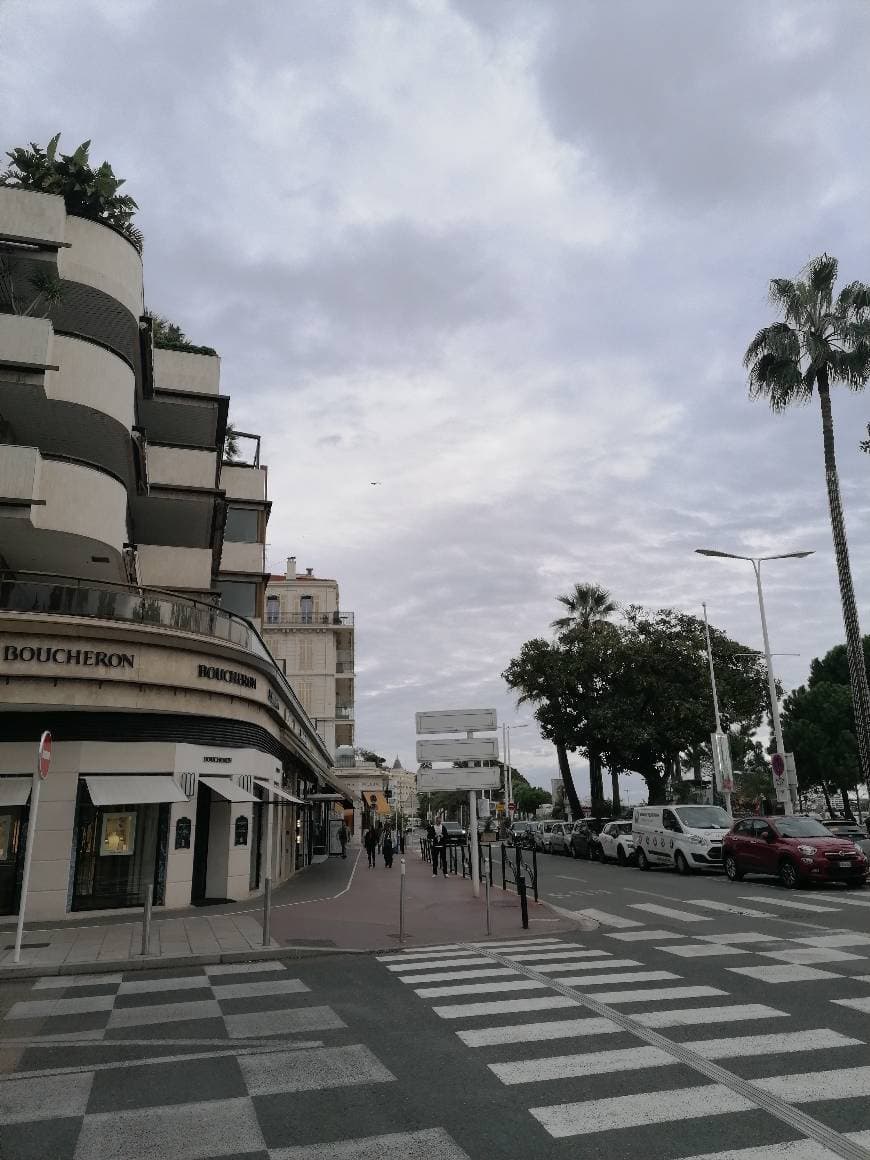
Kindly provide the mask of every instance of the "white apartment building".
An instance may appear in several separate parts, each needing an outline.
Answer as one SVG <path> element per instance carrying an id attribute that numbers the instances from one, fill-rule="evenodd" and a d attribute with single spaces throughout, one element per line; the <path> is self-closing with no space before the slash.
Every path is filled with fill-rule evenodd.
<path id="1" fill-rule="evenodd" d="M 359 834 L 368 822 L 385 821 L 391 819 L 404 822 L 418 814 L 417 774 L 403 767 L 397 755 L 391 767 L 381 766 L 357 756 L 352 748 L 339 748 L 333 774 L 354 804 L 354 830 Z"/>
<path id="2" fill-rule="evenodd" d="M 141 905 L 150 884 L 157 905 L 173 907 L 211 899 L 245 899 L 261 890 L 266 875 L 278 882 L 327 849 L 329 815 L 344 795 L 329 772 L 333 758 L 259 634 L 265 596 L 264 545 L 268 513 L 267 474 L 256 449 L 245 463 L 222 462 L 229 399 L 220 393 L 220 361 L 216 356 L 155 348 L 150 320 L 143 311 L 143 258 L 129 239 L 107 224 L 69 215 L 62 197 L 0 186 L 0 254 L 25 294 L 32 275 L 46 270 L 60 277 L 64 295 L 45 318 L 0 312 L 0 787 L 0 915 L 17 913 L 36 747 L 43 729 L 54 736 L 53 765 L 41 792 L 27 912 L 33 919 L 56 919 L 81 911 Z"/>
<path id="3" fill-rule="evenodd" d="M 337 580 L 314 576 L 312 567 L 298 573 L 295 557 L 288 557 L 285 575 L 268 577 L 263 637 L 332 755 L 340 746 L 354 746 L 354 614 L 341 609 Z"/>

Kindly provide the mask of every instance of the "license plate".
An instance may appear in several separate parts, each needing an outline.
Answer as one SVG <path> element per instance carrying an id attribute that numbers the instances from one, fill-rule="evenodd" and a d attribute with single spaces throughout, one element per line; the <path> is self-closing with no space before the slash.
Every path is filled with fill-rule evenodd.
<path id="1" fill-rule="evenodd" d="M 841 861 L 837 863 L 839 868 L 850 868 L 853 864 L 849 861 Z"/>

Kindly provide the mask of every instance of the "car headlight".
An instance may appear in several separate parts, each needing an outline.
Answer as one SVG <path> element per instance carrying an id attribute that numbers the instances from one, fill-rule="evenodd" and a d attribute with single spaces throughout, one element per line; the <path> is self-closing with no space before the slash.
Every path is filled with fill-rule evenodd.
<path id="1" fill-rule="evenodd" d="M 691 835 L 690 841 L 694 844 L 702 845 L 706 843 L 707 840 L 703 837 L 699 835 Z"/>
<path id="2" fill-rule="evenodd" d="M 815 847 L 808 845 L 798 845 L 798 852 L 804 855 L 815 855 L 817 851 Z"/>

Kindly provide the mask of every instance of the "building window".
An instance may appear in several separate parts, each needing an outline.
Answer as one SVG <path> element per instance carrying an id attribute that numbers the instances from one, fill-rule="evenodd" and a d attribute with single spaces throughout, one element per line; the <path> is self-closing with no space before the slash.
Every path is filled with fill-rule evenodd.
<path id="1" fill-rule="evenodd" d="M 244 816 L 238 816 L 235 821 L 235 846 L 245 846 L 248 844 L 249 822 L 248 818 Z"/>
<path id="2" fill-rule="evenodd" d="M 313 598 L 309 595 L 303 595 L 300 599 L 300 619 L 302 623 L 313 623 Z"/>
<path id="3" fill-rule="evenodd" d="M 259 512 L 254 509 L 235 507 L 229 507 L 227 511 L 224 535 L 224 539 L 229 542 L 260 543 L 259 528 Z"/>
<path id="4" fill-rule="evenodd" d="M 191 846 L 191 819 L 188 817 L 181 817 L 176 820 L 175 837 L 175 849 L 189 849 Z"/>
<path id="5" fill-rule="evenodd" d="M 221 594 L 221 607 L 230 612 L 247 617 L 253 617 L 257 615 L 257 595 L 258 587 L 256 583 L 235 581 L 217 581 L 216 588 Z"/>
<path id="6" fill-rule="evenodd" d="M 266 617 L 267 623 L 277 623 L 279 619 L 280 607 L 279 597 L 273 595 L 267 597 L 266 608 Z"/>

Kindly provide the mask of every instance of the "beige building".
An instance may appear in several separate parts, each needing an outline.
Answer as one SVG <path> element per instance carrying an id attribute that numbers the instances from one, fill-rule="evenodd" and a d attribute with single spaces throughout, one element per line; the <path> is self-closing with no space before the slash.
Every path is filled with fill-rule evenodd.
<path id="1" fill-rule="evenodd" d="M 0 854 L 0 915 L 17 913 L 36 746 L 43 729 L 54 736 L 53 765 L 42 787 L 32 860 L 27 917 L 52 920 L 79 911 L 141 905 L 150 884 L 157 906 L 182 906 L 194 901 L 247 898 L 327 851 L 332 804 L 344 798 L 329 772 L 333 758 L 259 634 L 265 596 L 264 545 L 270 498 L 255 436 L 245 463 L 222 462 L 229 399 L 220 393 L 220 361 L 215 355 L 155 348 L 150 321 L 144 314 L 142 258 L 128 239 L 110 226 L 67 214 L 62 197 L 0 187 L 0 251 L 24 303 L 35 272 L 57 273 L 64 294 L 47 319 L 0 312 Z"/>
<path id="2" fill-rule="evenodd" d="M 313 720 L 329 751 L 334 754 L 340 746 L 354 746 L 354 615 L 340 608 L 338 581 L 314 576 L 312 568 L 297 572 L 296 557 L 289 557 L 284 576 L 270 576 L 267 583 L 264 638 L 308 714 Z"/>
<path id="3" fill-rule="evenodd" d="M 360 833 L 368 822 L 392 820 L 396 824 L 404 823 L 410 818 L 418 815 L 417 776 L 414 772 L 404 769 L 397 755 L 392 766 L 379 766 L 374 762 L 360 758 L 352 748 L 339 748 L 333 773 L 337 781 L 353 801 L 355 832 Z"/>

